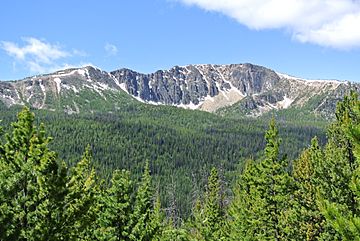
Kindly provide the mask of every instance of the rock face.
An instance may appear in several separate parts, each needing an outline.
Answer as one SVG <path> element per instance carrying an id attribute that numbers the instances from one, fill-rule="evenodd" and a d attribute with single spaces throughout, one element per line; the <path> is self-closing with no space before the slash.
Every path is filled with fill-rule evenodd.
<path id="1" fill-rule="evenodd" d="M 219 108 L 233 104 L 237 102 L 247 95 L 251 95 L 269 91 L 280 81 L 280 77 L 273 71 L 260 66 L 248 64 L 232 65 L 191 65 L 183 67 L 176 66 L 169 70 L 165 71 L 161 70 L 147 75 L 139 74 L 127 69 L 121 69 L 110 73 L 121 83 L 124 83 L 128 93 L 143 100 L 150 103 L 154 102 L 192 108 L 197 108 L 208 111 L 214 111 Z"/>
<path id="2" fill-rule="evenodd" d="M 233 105 L 240 102 L 240 108 L 247 110 L 248 115 L 254 116 L 258 116 L 272 109 L 280 109 L 292 107 L 303 107 L 309 104 L 314 105 L 309 107 L 318 112 L 331 113 L 334 111 L 337 101 L 342 99 L 344 95 L 350 92 L 350 89 L 358 90 L 360 85 L 351 83 L 331 80 L 306 80 L 277 73 L 267 68 L 250 64 L 234 64 L 230 65 L 191 65 L 182 67 L 176 66 L 169 70 L 161 71 L 146 75 L 137 73 L 127 69 L 121 69 L 110 73 L 123 85 L 126 91 L 133 96 L 145 102 L 179 106 L 184 108 L 199 109 L 212 112 L 224 107 Z"/>
<path id="3" fill-rule="evenodd" d="M 313 112 L 332 113 L 335 108 L 336 102 L 352 89 L 359 90 L 360 84 L 338 81 L 306 80 L 277 73 L 264 67 L 248 64 L 212 65 L 201 65 L 176 66 L 168 70 L 160 70 L 150 74 L 143 74 L 127 69 L 121 69 L 109 73 L 93 67 L 88 67 L 59 71 L 52 74 L 37 76 L 17 81 L 7 82 L 0 82 L 0 99 L 6 106 L 26 104 L 38 109 L 63 110 L 69 113 L 82 111 L 85 102 L 89 103 L 94 99 L 100 99 L 110 105 L 115 105 L 117 93 L 127 93 L 139 101 L 154 104 L 172 105 L 185 108 L 196 109 L 213 112 L 225 107 L 236 104 L 249 115 L 258 116 L 272 109 L 282 109 L 292 107 L 301 107 L 308 106 Z"/>

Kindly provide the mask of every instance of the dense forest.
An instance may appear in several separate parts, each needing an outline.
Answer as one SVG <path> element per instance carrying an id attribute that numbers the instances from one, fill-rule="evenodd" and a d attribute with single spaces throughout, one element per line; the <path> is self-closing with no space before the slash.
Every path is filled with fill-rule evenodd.
<path id="1" fill-rule="evenodd" d="M 265 144 L 264 135 L 271 116 L 257 119 L 235 118 L 229 118 L 200 111 L 186 110 L 174 107 L 145 105 L 134 101 L 130 98 L 121 102 L 119 111 L 108 112 L 102 109 L 100 103 L 95 112 L 87 111 L 71 115 L 54 111 L 30 109 L 35 113 L 34 124 L 39 125 L 44 122 L 46 132 L 53 138 L 48 147 L 58 153 L 59 159 L 64 160 L 69 167 L 73 167 L 89 143 L 91 150 L 94 168 L 99 176 L 109 183 L 114 169 L 125 169 L 130 171 L 132 178 L 137 179 L 141 176 L 145 161 L 149 161 L 154 184 L 158 190 L 163 208 L 170 208 L 172 195 L 176 195 L 178 214 L 185 219 L 191 214 L 191 204 L 196 195 L 203 193 L 211 167 L 217 167 L 227 184 L 227 192 L 230 192 L 231 186 L 235 179 L 236 171 L 242 167 L 248 157 L 256 158 L 260 156 Z M 286 120 L 279 115 L 274 115 L 281 130 L 279 134 L 283 140 L 281 153 L 288 153 L 289 159 L 293 159 L 310 143 L 312 136 L 318 136 L 321 145 L 325 143 L 325 127 L 327 122 L 320 120 L 315 123 L 311 123 L 301 118 Z M 21 111 L 22 107 L 15 107 L 9 108 L 0 106 L 2 123 L 5 132 L 10 131 L 10 123 L 16 121 L 16 113 Z"/>
<path id="2" fill-rule="evenodd" d="M 100 167 L 98 161 L 94 161 L 92 155 L 97 150 L 92 138 L 86 142 L 92 144 L 83 148 L 84 154 L 77 160 L 64 161 L 64 157 L 53 150 L 57 135 L 53 141 L 46 132 L 45 124 L 39 124 L 30 110 L 26 108 L 19 112 L 16 120 L 9 126 L 4 126 L 4 132 L 0 148 L 0 240 L 360 240 L 359 200 L 360 196 L 360 101 L 354 92 L 337 105 L 335 121 L 328 127 L 326 143 L 319 144 L 318 138 L 314 137 L 310 145 L 297 156 L 281 149 L 286 143 L 280 137 L 276 121 L 272 118 L 265 134 L 263 149 L 258 151 L 258 155 L 248 155 L 246 161 L 239 159 L 243 164 L 231 170 L 233 181 L 229 183 L 227 179 L 228 168 L 215 164 L 228 162 L 209 162 L 204 192 L 201 188 L 188 194 L 190 203 L 191 211 L 187 217 L 179 215 L 179 203 L 175 180 L 168 185 L 167 205 L 161 200 L 160 189 L 163 180 L 156 180 L 154 175 L 165 161 L 158 163 L 150 158 L 152 153 L 141 156 L 136 164 L 142 171 L 140 175 L 134 175 L 126 169 L 119 169 L 115 165 L 105 169 Z M 76 131 L 76 125 L 69 116 L 69 122 L 75 125 L 69 132 Z M 176 163 L 173 156 L 168 155 L 168 162 Z M 184 128 L 190 136 L 194 127 Z M 195 148 L 197 139 L 194 143 L 182 148 Z M 103 116 L 89 118 L 89 123 L 95 123 L 92 118 L 107 118 Z M 169 139 L 173 134 L 170 128 L 163 131 L 169 133 Z M 165 168 L 176 169 L 176 165 Z M 89 129 L 99 127 L 89 125 Z M 58 124 L 62 129 L 66 125 Z M 145 145 L 150 139 L 144 139 Z M 187 159 L 191 155 L 181 157 Z M 125 157 L 131 159 L 131 154 Z M 177 147 L 172 145 L 168 149 Z"/>

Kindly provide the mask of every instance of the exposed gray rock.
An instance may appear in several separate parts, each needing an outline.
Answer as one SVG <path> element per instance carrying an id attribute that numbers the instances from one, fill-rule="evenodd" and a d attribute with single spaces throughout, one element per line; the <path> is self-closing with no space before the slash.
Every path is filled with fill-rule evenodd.
<path id="1" fill-rule="evenodd" d="M 213 97 L 219 94 L 219 91 L 226 91 L 231 89 L 231 84 L 239 90 L 245 95 L 249 95 L 257 93 L 261 93 L 272 88 L 280 79 L 278 75 L 273 71 L 263 67 L 250 64 L 234 64 L 229 66 L 221 65 L 191 65 L 183 67 L 176 66 L 169 70 L 165 71 L 158 71 L 152 74 L 146 75 L 133 72 L 129 75 L 129 70 L 125 69 L 118 70 L 110 73 L 121 83 L 125 83 L 128 92 L 136 97 L 138 93 L 144 101 L 149 101 L 160 102 L 166 104 L 189 104 L 190 102 L 196 105 L 202 101 L 207 96 Z M 139 88 L 140 92 L 136 93 Z"/>
<path id="2" fill-rule="evenodd" d="M 256 116 L 273 109 L 307 106 L 311 111 L 323 113 L 333 113 L 337 101 L 342 99 L 344 95 L 349 93 L 352 88 L 359 91 L 360 87 L 359 83 L 352 83 L 337 81 L 304 80 L 277 73 L 264 67 L 246 63 L 247 64 L 215 65 L 198 65 L 176 66 L 168 70 L 160 70 L 150 74 L 142 74 L 129 69 L 120 69 L 109 73 L 93 67 L 86 67 L 78 69 L 67 69 L 50 74 L 31 77 L 18 81 L 0 82 L 0 100 L 7 106 L 29 104 L 35 108 L 50 109 L 62 108 L 68 113 L 70 107 L 77 112 L 81 111 L 82 106 L 71 99 L 75 96 L 82 98 L 81 93 L 85 90 L 108 102 L 112 101 L 107 99 L 108 93 L 118 93 L 124 90 L 130 95 L 143 102 L 182 106 L 183 107 L 208 111 L 214 111 L 240 102 L 239 108 L 250 115 Z M 88 95 L 87 99 L 94 99 Z"/>

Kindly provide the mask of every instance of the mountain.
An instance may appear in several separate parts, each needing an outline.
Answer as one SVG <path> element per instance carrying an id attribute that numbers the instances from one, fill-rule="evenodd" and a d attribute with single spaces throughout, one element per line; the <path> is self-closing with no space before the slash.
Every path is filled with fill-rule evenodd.
<path id="1" fill-rule="evenodd" d="M 203 191 L 209 167 L 215 166 L 224 171 L 227 179 L 231 183 L 235 170 L 239 169 L 249 157 L 259 157 L 264 146 L 264 134 L 269 122 L 264 115 L 260 118 L 229 118 L 221 115 L 256 113 L 262 103 L 281 102 L 283 96 L 290 98 L 297 93 L 292 86 L 285 87 L 286 83 L 280 75 L 263 67 L 245 64 L 247 65 L 217 66 L 224 71 L 216 74 L 212 65 L 177 67 L 147 75 L 124 69 L 109 73 L 93 67 L 63 70 L 50 74 L 36 76 L 17 81 L 0 82 L 0 93 L 1 127 L 6 131 L 11 131 L 11 122 L 15 120 L 18 107 L 25 104 L 33 106 L 37 124 L 43 122 L 49 135 L 54 138 L 50 145 L 69 166 L 74 165 L 74 160 L 78 160 L 88 144 L 91 146 L 95 168 L 100 175 L 109 179 L 113 169 L 129 169 L 133 173 L 135 181 L 141 175 L 145 160 L 149 160 L 154 178 L 154 183 L 160 183 L 159 192 L 166 208 L 171 202 L 170 189 L 175 190 L 179 211 L 183 217 L 189 216 L 194 195 Z M 290 161 L 307 147 L 314 136 L 319 138 L 320 143 L 325 143 L 325 132 L 323 127 L 329 123 L 323 120 L 306 122 L 284 121 L 276 116 L 278 122 L 281 127 L 279 132 L 282 139 L 281 153 L 287 153 Z M 173 107 L 166 105 L 203 108 L 206 99 L 211 104 L 211 98 L 219 101 L 219 108 L 214 108 L 219 115 Z M 182 71 L 193 70 L 182 77 L 183 83 L 179 85 L 180 77 L 172 74 L 177 69 Z M 174 89 L 180 89 L 179 93 L 171 92 L 170 84 L 174 85 Z M 247 104 L 249 98 L 254 99 L 254 106 Z M 213 82 L 213 87 L 209 88 L 206 81 Z M 327 98 L 331 98 L 330 92 L 324 91 Z M 291 110 L 294 101 L 284 110 Z M 288 79 L 296 84 L 303 81 Z M 197 71 L 209 68 L 199 75 Z M 148 105 L 141 102 L 148 102 L 158 105 Z M 308 106 L 317 101 L 307 101 Z M 233 104 L 225 108 L 231 99 Z M 268 94 L 269 98 L 259 98 Z M 325 96 L 319 95 L 322 102 Z M 283 90 L 279 83 L 284 83 Z M 181 100 L 174 102 L 175 97 Z"/>
<path id="2" fill-rule="evenodd" d="M 291 108 L 307 108 L 314 112 L 325 114 L 333 113 L 337 101 L 342 99 L 344 95 L 352 89 L 359 90 L 360 84 L 333 80 L 307 80 L 278 73 L 264 67 L 250 64 L 212 65 L 191 65 L 182 67 L 176 66 L 167 71 L 160 70 L 152 74 L 141 74 L 125 68 L 111 73 L 124 87 L 127 92 L 139 100 L 155 104 L 159 103 L 193 109 L 198 109 L 211 112 L 222 110 L 227 107 L 236 105 L 238 110 L 250 116 L 258 116 L 270 111 Z"/>
<path id="3" fill-rule="evenodd" d="M 0 99 L 6 106 L 21 105 L 29 105 L 36 109 L 44 109 L 54 111 L 59 110 L 69 114 L 78 113 L 82 111 L 108 111 L 117 110 L 127 103 L 137 102 L 129 96 L 121 89 L 120 84 L 113 76 L 106 72 L 96 68 L 89 66 L 84 68 L 74 69 L 68 69 L 49 74 L 35 76 L 16 81 L 4 81 L 0 82 Z"/>
<path id="4" fill-rule="evenodd" d="M 249 64 L 213 65 L 200 65 L 176 66 L 168 70 L 160 70 L 150 74 L 143 74 L 127 69 L 121 69 L 109 73 L 90 66 L 84 68 L 63 70 L 50 74 L 35 76 L 16 81 L 6 81 L 0 82 L 0 100 L 7 106 L 27 104 L 37 109 L 59 110 L 70 114 L 85 111 L 115 111 L 136 100 L 151 104 L 171 105 L 191 109 L 197 109 L 210 112 L 226 113 L 237 112 L 249 116 L 259 116 L 272 110 L 297 109 L 303 109 L 324 115 L 329 115 L 334 112 L 336 102 L 352 89 L 359 90 L 360 84 L 333 80 L 307 80 L 278 73 L 265 67 Z"/>

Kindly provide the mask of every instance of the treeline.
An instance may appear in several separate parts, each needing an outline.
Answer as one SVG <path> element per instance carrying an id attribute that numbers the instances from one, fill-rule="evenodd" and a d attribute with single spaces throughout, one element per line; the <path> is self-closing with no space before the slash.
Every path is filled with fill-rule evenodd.
<path id="1" fill-rule="evenodd" d="M 182 219 L 178 210 L 178 201 L 175 195 L 175 190 L 170 189 L 169 204 L 165 209 L 161 204 L 158 183 L 154 183 L 150 174 L 149 162 L 145 162 L 141 178 L 135 180 L 126 170 L 114 170 L 109 184 L 97 173 L 88 147 L 80 160 L 69 168 L 49 147 L 51 139 L 46 134 L 43 125 L 36 127 L 33 113 L 26 109 L 20 112 L 17 119 L 4 137 L 0 147 L 0 240 L 360 240 L 360 203 L 360 102 L 354 93 L 338 104 L 336 112 L 336 120 L 328 129 L 327 142 L 322 148 L 315 137 L 312 141 L 311 146 L 303 151 L 300 156 L 293 161 L 280 151 L 281 143 L 274 120 L 270 121 L 269 129 L 265 135 L 265 148 L 258 158 L 248 160 L 242 169 L 237 172 L 232 194 L 227 193 L 223 169 L 212 168 L 207 180 L 205 192 L 191 193 L 192 207 L 191 215 L 186 219 Z"/>

